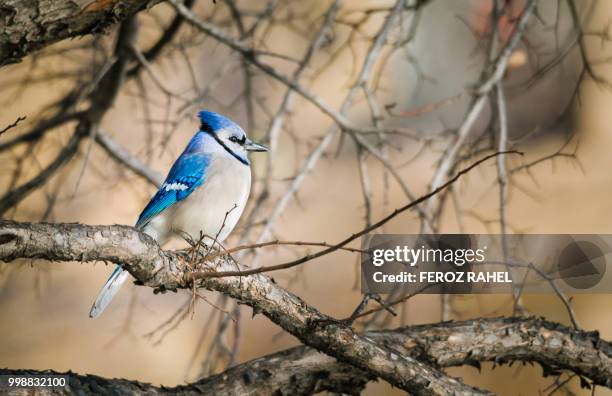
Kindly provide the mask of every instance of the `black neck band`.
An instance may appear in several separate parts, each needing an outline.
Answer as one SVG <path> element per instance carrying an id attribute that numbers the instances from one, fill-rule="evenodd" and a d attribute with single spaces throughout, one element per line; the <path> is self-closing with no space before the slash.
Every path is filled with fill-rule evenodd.
<path id="1" fill-rule="evenodd" d="M 200 128 L 201 130 L 209 135 L 229 153 L 241 163 L 248 166 L 249 162 L 231 150 L 216 134 L 212 129 L 208 123 L 202 122 Z"/>

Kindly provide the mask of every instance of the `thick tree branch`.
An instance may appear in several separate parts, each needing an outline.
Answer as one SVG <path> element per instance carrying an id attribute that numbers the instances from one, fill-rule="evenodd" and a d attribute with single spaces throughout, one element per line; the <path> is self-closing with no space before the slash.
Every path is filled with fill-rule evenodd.
<path id="1" fill-rule="evenodd" d="M 489 361 L 501 364 L 519 361 L 540 363 L 546 373 L 554 373 L 560 370 L 567 370 L 590 379 L 592 384 L 612 387 L 612 344 L 600 339 L 596 332 L 585 332 L 538 318 L 492 318 L 423 325 L 392 330 L 368 332 L 364 335 L 413 357 L 438 367 L 473 365 L 480 367 L 480 363 Z M 300 346 L 237 365 L 223 372 L 188 385 L 169 388 L 160 388 L 134 381 L 86 376 L 70 373 L 70 391 L 74 393 L 87 393 L 95 389 L 105 393 L 136 394 L 145 391 L 149 394 L 287 394 L 304 395 L 322 391 L 350 394 L 357 394 L 373 376 L 348 364 L 342 363 L 309 347 Z M 12 370 L 4 369 L 0 374 L 25 375 L 50 373 L 30 370 Z M 37 395 L 49 394 L 47 390 L 40 390 Z"/>
<path id="2" fill-rule="evenodd" d="M 475 319 L 462 322 L 448 322 L 432 325 L 425 325 L 368 333 L 376 340 L 397 345 L 397 349 L 416 357 L 416 352 L 421 353 L 421 358 L 437 367 L 446 367 L 473 364 L 479 367 L 479 362 L 493 362 L 501 364 L 517 361 L 526 362 L 536 362 L 542 365 L 546 374 L 553 374 L 561 370 L 568 370 L 591 379 L 594 384 L 612 388 L 612 344 L 600 338 L 598 332 L 590 332 L 579 330 L 540 318 L 528 318 L 512 317 L 508 318 Z"/>
<path id="3" fill-rule="evenodd" d="M 64 0 L 49 1 L 35 0 L 28 1 L 18 0 L 0 0 L 0 66 L 18 62 L 24 57 L 36 50 L 65 39 L 103 31 L 106 27 L 123 20 L 156 1 L 146 0 L 115 0 L 111 1 L 89 0 L 68 1 Z"/>
<path id="4" fill-rule="evenodd" d="M 346 325 L 317 311 L 298 297 L 286 291 L 267 276 L 258 274 L 245 277 L 211 278 L 198 280 L 197 286 L 221 292 L 253 308 L 255 313 L 262 313 L 305 344 L 370 373 L 414 394 L 428 395 L 435 394 L 484 394 L 479 391 L 445 375 L 441 372 L 393 349 L 379 344 L 370 338 L 359 335 Z M 233 260 L 225 255 L 219 254 L 214 257 L 201 257 L 194 263 L 193 252 L 181 251 L 163 251 L 152 238 L 129 226 L 91 226 L 76 224 L 35 224 L 0 221 L 0 260 L 8 262 L 20 258 L 41 258 L 60 261 L 108 261 L 120 264 L 134 276 L 139 283 L 160 290 L 183 288 L 192 288 L 190 271 L 226 271 L 235 267 Z"/>
<path id="5" fill-rule="evenodd" d="M 482 320 L 412 328 L 362 335 L 320 313 L 295 296 L 282 289 L 269 278 L 261 274 L 246 277 L 202 279 L 200 286 L 225 293 L 265 315 L 308 345 L 355 366 L 407 388 L 416 384 L 414 393 L 425 394 L 432 389 L 437 393 L 445 393 L 441 388 L 431 388 L 452 380 L 439 376 L 438 370 L 431 374 L 426 366 L 415 363 L 413 350 L 418 350 L 419 358 L 435 366 L 453 366 L 478 361 L 510 362 L 514 360 L 539 362 L 551 372 L 560 369 L 570 370 L 591 379 L 595 384 L 612 387 L 612 348 L 608 342 L 599 339 L 597 334 L 574 330 L 538 319 L 506 319 Z M 94 261 L 99 260 L 120 263 L 136 277 L 139 283 L 161 290 L 189 287 L 189 251 L 164 251 L 149 237 L 128 226 L 90 226 L 75 224 L 35 224 L 0 221 L 0 260 L 9 262 L 19 258 L 41 258 L 57 261 Z M 208 260 L 200 260 L 200 270 L 221 271 L 235 265 L 223 254 Z M 411 379 L 409 375 L 427 375 L 430 385 Z M 401 381 L 390 374 L 392 364 L 397 364 L 397 369 L 404 377 Z M 381 345 L 387 345 L 387 349 L 375 351 Z"/>
<path id="6" fill-rule="evenodd" d="M 50 371 L 0 369 L 0 375 L 47 375 L 52 374 L 69 376 L 69 386 L 64 389 L 54 388 L 39 388 L 28 394 L 41 396 L 47 395 L 100 394 L 131 395 L 218 395 L 222 396 L 245 395 L 309 395 L 325 391 L 344 394 L 357 395 L 362 391 L 366 383 L 374 378 L 348 364 L 344 364 L 313 349 L 302 346 L 262 357 L 230 368 L 219 374 L 211 376 L 190 384 L 171 387 L 159 387 L 146 383 L 122 379 L 110 379 L 92 375 L 81 375 L 73 373 L 62 373 Z M 7 392 L 8 395 L 18 395 L 20 391 Z"/>

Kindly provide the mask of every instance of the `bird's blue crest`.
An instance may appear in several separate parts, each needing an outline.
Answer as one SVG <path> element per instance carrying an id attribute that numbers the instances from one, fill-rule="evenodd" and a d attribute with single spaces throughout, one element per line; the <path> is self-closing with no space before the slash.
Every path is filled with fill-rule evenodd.
<path id="1" fill-rule="evenodd" d="M 217 113 L 211 111 L 203 110 L 198 113 L 198 117 L 200 118 L 201 126 L 201 131 L 212 133 L 216 133 L 220 130 L 225 128 L 230 129 L 238 128 L 241 129 L 239 125 L 224 116 Z"/>

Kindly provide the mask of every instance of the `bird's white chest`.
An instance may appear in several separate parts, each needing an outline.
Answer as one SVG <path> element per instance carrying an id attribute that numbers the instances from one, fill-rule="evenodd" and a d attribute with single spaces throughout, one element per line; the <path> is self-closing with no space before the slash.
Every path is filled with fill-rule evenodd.
<path id="1" fill-rule="evenodd" d="M 241 163 L 231 156 L 213 156 L 207 169 L 205 182 L 182 201 L 177 204 L 171 219 L 171 230 L 176 233 L 185 232 L 195 239 L 199 237 L 200 231 L 209 236 L 217 238 L 219 242 L 225 240 L 237 223 L 246 205 L 250 191 L 251 179 L 250 167 Z"/>

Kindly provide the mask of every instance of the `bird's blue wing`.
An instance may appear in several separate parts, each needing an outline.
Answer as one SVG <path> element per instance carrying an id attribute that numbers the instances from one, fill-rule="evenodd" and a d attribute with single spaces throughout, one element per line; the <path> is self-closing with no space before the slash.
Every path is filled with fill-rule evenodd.
<path id="1" fill-rule="evenodd" d="M 176 203 L 184 199 L 188 196 L 198 187 L 203 184 L 206 178 L 206 170 L 210 161 L 210 155 L 201 153 L 190 153 L 188 149 L 180 156 L 171 169 L 165 181 L 155 195 L 141 213 L 135 227 L 140 228 L 145 226 L 157 215 Z"/>

